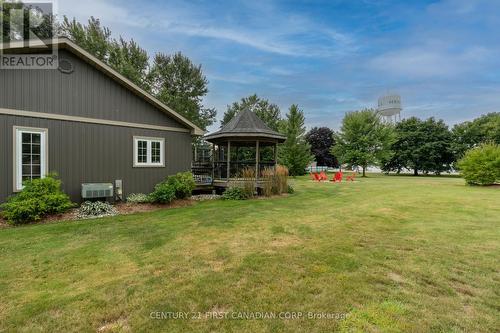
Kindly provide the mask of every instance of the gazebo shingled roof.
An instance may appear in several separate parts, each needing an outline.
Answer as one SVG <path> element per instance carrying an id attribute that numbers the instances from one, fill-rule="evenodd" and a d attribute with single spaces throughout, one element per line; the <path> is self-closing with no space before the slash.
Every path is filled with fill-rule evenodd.
<path id="1" fill-rule="evenodd" d="M 270 139 L 276 142 L 281 143 L 285 141 L 286 137 L 270 128 L 253 112 L 247 109 L 245 109 L 236 115 L 225 125 L 220 130 L 205 136 L 204 139 L 210 142 L 233 138 L 266 139 Z"/>

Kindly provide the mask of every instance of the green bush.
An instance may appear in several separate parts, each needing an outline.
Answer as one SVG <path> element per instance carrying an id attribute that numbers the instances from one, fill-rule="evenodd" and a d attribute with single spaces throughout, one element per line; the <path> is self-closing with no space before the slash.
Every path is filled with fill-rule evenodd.
<path id="1" fill-rule="evenodd" d="M 103 202 L 99 201 L 94 202 L 86 201 L 81 206 L 78 211 L 77 217 L 81 219 L 89 218 L 93 218 L 118 215 L 118 213 L 112 205 L 107 202 Z"/>
<path id="2" fill-rule="evenodd" d="M 151 198 L 149 195 L 141 193 L 133 193 L 129 195 L 128 194 L 126 202 L 127 201 L 129 203 L 136 203 L 140 204 L 143 203 L 147 203 L 151 202 Z"/>
<path id="3" fill-rule="evenodd" d="M 1 205 L 2 213 L 3 217 L 11 224 L 17 224 L 26 223 L 39 220 L 46 215 L 62 213 L 73 207 L 74 205 L 66 194 L 61 191 L 61 182 L 54 173 L 42 179 L 37 179 L 30 181 L 23 182 L 24 187 L 22 191 L 16 195 L 9 198 L 6 203 Z"/>
<path id="4" fill-rule="evenodd" d="M 464 157 L 458 162 L 458 166 L 467 183 L 471 185 L 490 185 L 500 182 L 500 145 L 487 143 L 472 149 L 466 152 Z"/>
<path id="5" fill-rule="evenodd" d="M 172 176 L 167 177 L 167 183 L 172 186 L 175 190 L 175 198 L 180 199 L 184 199 L 190 197 L 196 185 L 193 176 L 191 172 L 182 172 Z"/>
<path id="6" fill-rule="evenodd" d="M 193 176 L 190 172 L 177 173 L 177 174 L 173 176 L 169 176 L 166 180 L 156 185 L 154 191 L 149 195 L 150 201 L 157 203 L 169 203 L 176 199 L 184 199 L 190 197 L 196 185 Z"/>
<path id="7" fill-rule="evenodd" d="M 245 200 L 249 198 L 248 195 L 244 189 L 240 187 L 231 187 L 227 189 L 226 189 L 221 198 L 224 200 Z"/>
<path id="8" fill-rule="evenodd" d="M 169 203 L 171 202 L 175 199 L 176 195 L 176 189 L 174 185 L 168 182 L 168 180 L 166 180 L 156 185 L 155 186 L 154 191 L 150 194 L 151 200 L 152 202 L 159 203 Z"/>
<path id="9" fill-rule="evenodd" d="M 288 183 L 287 188 L 287 192 L 288 194 L 292 194 L 295 193 L 295 189 L 290 185 Z"/>

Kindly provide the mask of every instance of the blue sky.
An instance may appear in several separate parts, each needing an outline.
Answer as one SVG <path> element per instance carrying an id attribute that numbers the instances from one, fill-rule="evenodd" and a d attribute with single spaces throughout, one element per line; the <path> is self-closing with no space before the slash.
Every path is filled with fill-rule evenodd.
<path id="1" fill-rule="evenodd" d="M 292 103 L 298 104 L 305 112 L 307 126 L 327 126 L 337 129 L 345 112 L 365 107 L 374 107 L 379 96 L 388 92 L 401 94 L 404 107 L 402 116 L 436 117 L 441 118 L 451 125 L 488 112 L 500 111 L 500 1 L 462 0 L 422 1 L 357 0 L 241 1 L 197 1 L 59 0 L 59 13 L 84 21 L 92 15 L 98 18 L 117 35 L 136 40 L 152 55 L 156 52 L 172 53 L 180 50 L 202 66 L 209 81 L 209 93 L 205 100 L 207 106 L 217 108 L 219 120 L 227 105 L 245 96 L 255 93 L 280 105 L 283 115 Z"/>

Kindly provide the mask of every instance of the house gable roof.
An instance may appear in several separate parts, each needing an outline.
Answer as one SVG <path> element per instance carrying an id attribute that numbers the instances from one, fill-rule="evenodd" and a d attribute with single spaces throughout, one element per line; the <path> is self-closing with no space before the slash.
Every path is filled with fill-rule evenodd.
<path id="1" fill-rule="evenodd" d="M 160 101 L 115 70 L 73 42 L 66 38 L 56 38 L 48 41 L 30 41 L 30 45 L 29 48 L 40 48 L 44 46 L 51 46 L 67 50 L 106 75 L 113 79 L 114 81 L 123 86 L 139 97 L 145 100 L 160 110 L 191 130 L 192 135 L 200 136 L 205 133 L 203 130 L 187 119 Z M 0 43 L 0 50 L 19 50 L 26 49 L 26 46 L 24 42 L 13 42 L 6 45 Z"/>
<path id="2" fill-rule="evenodd" d="M 212 139 L 219 139 L 227 137 L 251 137 L 268 138 L 276 140 L 280 142 L 284 141 L 286 137 L 268 127 L 256 114 L 248 109 L 241 111 L 236 115 L 225 125 L 218 131 L 203 137 L 209 141 Z"/>

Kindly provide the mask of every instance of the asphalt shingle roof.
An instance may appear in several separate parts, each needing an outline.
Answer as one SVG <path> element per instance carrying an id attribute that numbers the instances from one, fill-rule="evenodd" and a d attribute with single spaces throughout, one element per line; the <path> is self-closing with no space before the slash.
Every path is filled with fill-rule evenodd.
<path id="1" fill-rule="evenodd" d="M 232 137 L 236 136 L 241 137 L 243 136 L 268 138 L 277 139 L 280 141 L 284 141 L 285 137 L 281 134 L 271 129 L 253 112 L 247 109 L 240 112 L 236 115 L 225 125 L 218 131 L 205 136 L 206 141 L 207 140 L 228 137 Z"/>

